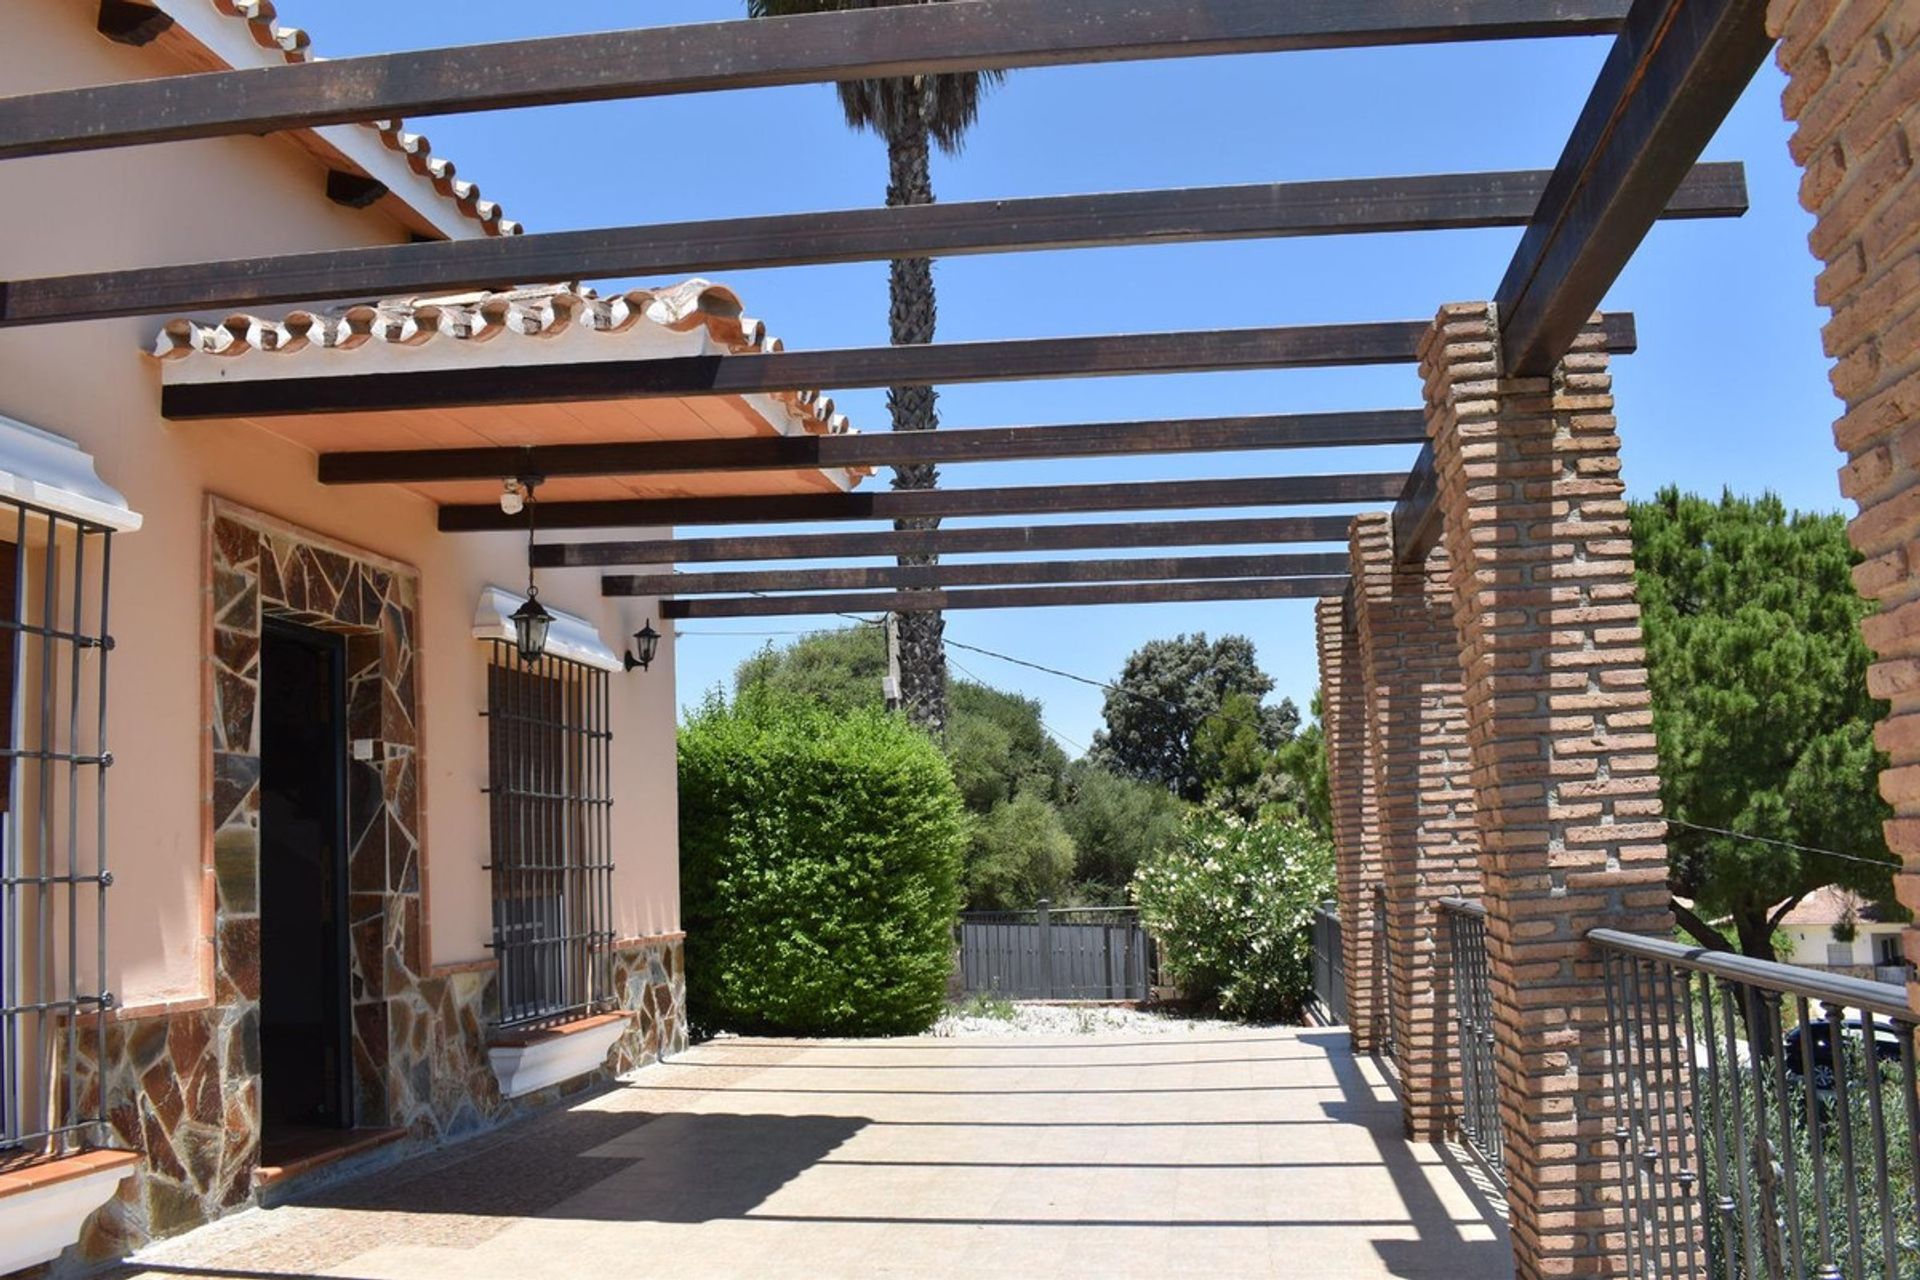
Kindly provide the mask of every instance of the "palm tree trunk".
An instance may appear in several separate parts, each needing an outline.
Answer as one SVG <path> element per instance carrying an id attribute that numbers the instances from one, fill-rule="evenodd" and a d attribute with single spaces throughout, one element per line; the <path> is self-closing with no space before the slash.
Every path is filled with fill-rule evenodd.
<path id="1" fill-rule="evenodd" d="M 943 616 L 937 612 L 908 612 L 896 616 L 901 700 L 911 720 L 938 737 L 944 737 L 948 718 L 947 677 Z M 931 259 L 894 260 L 890 266 L 890 341 L 895 345 L 931 343 L 937 319 Z M 930 169 L 930 141 L 923 108 L 888 133 L 889 182 L 886 201 L 889 207 L 934 203 Z M 893 431 L 923 431 L 937 429 L 937 391 L 932 387 L 893 387 L 887 395 Z M 895 468 L 894 489 L 928 489 L 937 486 L 937 468 L 929 463 Z M 936 528 L 939 520 L 897 520 L 896 530 Z M 901 567 L 937 563 L 936 556 L 900 556 Z"/>

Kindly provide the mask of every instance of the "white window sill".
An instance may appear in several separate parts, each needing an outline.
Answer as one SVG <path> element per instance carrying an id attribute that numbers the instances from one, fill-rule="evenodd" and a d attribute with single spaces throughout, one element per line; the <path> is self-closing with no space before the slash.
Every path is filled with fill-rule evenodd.
<path id="1" fill-rule="evenodd" d="M 87 1218 L 110 1199 L 121 1182 L 133 1172 L 140 1158 L 129 1152 L 97 1151 L 36 1163 L 0 1176 L 0 1275 L 50 1261 L 79 1239 L 80 1231 Z"/>
<path id="2" fill-rule="evenodd" d="M 504 1098 L 524 1096 L 592 1072 L 602 1067 L 607 1054 L 630 1026 L 630 1016 L 622 1012 L 597 1016 L 533 1032 L 499 1036 L 488 1046 L 489 1059 Z"/>

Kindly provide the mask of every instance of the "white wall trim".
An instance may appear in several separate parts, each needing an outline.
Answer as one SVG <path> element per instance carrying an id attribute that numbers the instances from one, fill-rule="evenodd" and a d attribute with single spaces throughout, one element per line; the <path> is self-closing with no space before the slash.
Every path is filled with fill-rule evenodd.
<path id="1" fill-rule="evenodd" d="M 94 523 L 122 533 L 140 529 L 143 517 L 131 509 L 123 495 L 99 477 L 94 457 L 69 438 L 0 415 L 0 496 Z"/>
<path id="2" fill-rule="evenodd" d="M 585 1030 L 539 1038 L 527 1044 L 489 1046 L 489 1059 L 504 1098 L 523 1096 L 593 1072 L 602 1066 L 609 1052 L 629 1027 L 628 1019 L 618 1018 Z"/>
<path id="3" fill-rule="evenodd" d="M 112 1197 L 118 1185 L 135 1171 L 132 1163 L 124 1163 L 0 1197 L 0 1274 L 6 1274 L 55 1259 L 63 1250 L 77 1242 L 85 1220 Z"/>
<path id="4" fill-rule="evenodd" d="M 623 658 L 604 642 L 593 625 L 582 617 L 548 606 L 554 620 L 548 633 L 547 652 L 552 656 L 613 673 L 625 672 Z M 472 635 L 477 639 L 514 641 L 516 634 L 510 617 L 526 600 L 525 596 L 497 586 L 483 587 L 474 615 Z"/>

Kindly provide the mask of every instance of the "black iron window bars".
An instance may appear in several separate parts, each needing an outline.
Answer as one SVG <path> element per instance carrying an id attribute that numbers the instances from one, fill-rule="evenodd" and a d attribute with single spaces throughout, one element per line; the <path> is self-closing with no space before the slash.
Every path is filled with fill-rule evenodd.
<path id="1" fill-rule="evenodd" d="M 533 1028 L 600 1011 L 611 1001 L 611 886 L 609 677 L 606 671 L 549 654 L 525 663 L 511 642 L 494 639 L 488 673 L 489 795 L 493 934 L 502 1027 Z"/>
<path id="2" fill-rule="evenodd" d="M 82 1092 L 78 1067 L 83 1025 L 90 1022 L 95 1062 L 105 1061 L 106 1015 L 114 1003 L 107 986 L 107 770 L 113 759 L 107 748 L 108 604 L 112 529 L 13 498 L 0 498 L 0 543 L 11 537 L 11 549 L 0 547 L 0 802 L 5 808 L 0 851 L 0 1156 L 72 1151 L 86 1141 L 105 1139 L 103 1100 L 98 1087 Z"/>

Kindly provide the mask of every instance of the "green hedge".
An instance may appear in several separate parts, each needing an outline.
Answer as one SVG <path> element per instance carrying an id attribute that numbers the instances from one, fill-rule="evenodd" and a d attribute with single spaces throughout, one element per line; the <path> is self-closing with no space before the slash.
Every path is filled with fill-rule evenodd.
<path id="1" fill-rule="evenodd" d="M 688 719 L 679 736 L 681 862 L 690 1014 L 696 1029 L 819 1035 L 908 1034 L 928 1028 L 942 1007 L 952 961 L 952 936 L 967 829 L 964 810 L 947 764 L 933 742 L 901 718 L 876 709 L 831 712 L 813 703 L 749 689 L 731 706 L 716 697 Z"/>
<path id="2" fill-rule="evenodd" d="M 1189 996 L 1237 1017 L 1266 1021 L 1299 1019 L 1312 992 L 1311 923 L 1318 904 L 1333 893 L 1332 845 L 1298 818 L 1269 817 L 1252 822 L 1214 810 L 1197 810 L 1184 821 L 1179 846 L 1146 862 L 1137 873 L 1132 887 L 1145 927 L 1159 939 L 1162 970 Z"/>

